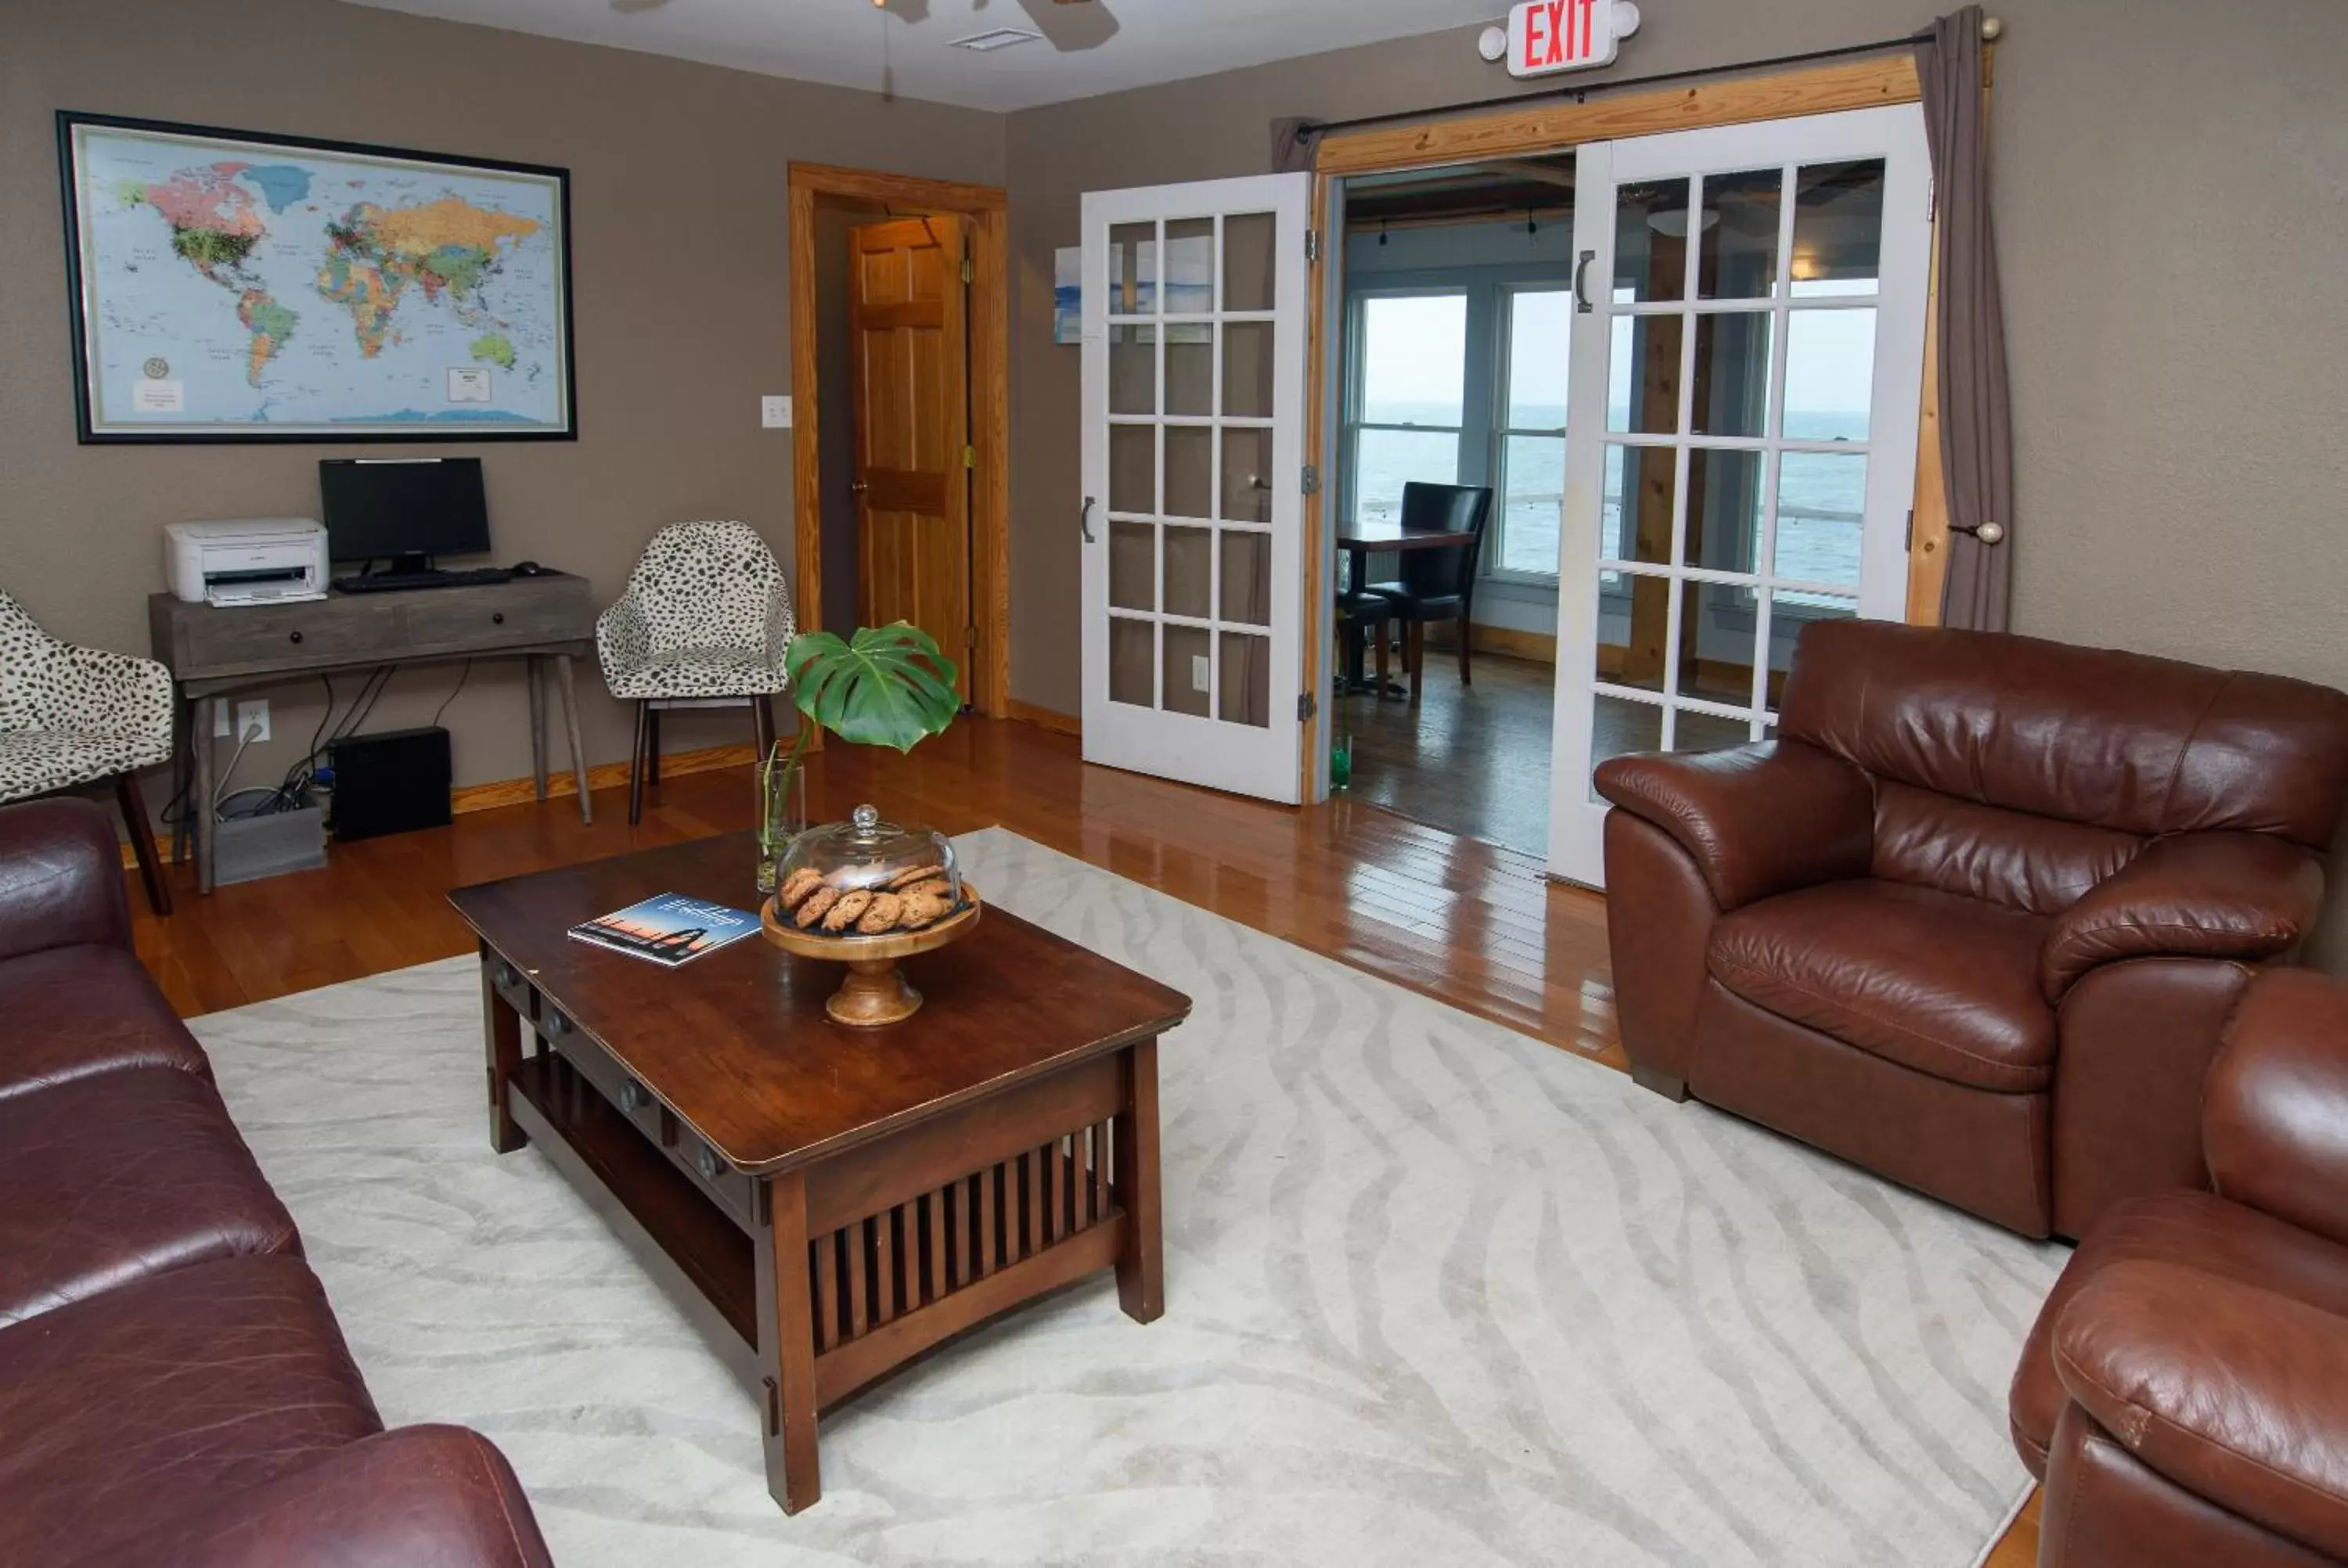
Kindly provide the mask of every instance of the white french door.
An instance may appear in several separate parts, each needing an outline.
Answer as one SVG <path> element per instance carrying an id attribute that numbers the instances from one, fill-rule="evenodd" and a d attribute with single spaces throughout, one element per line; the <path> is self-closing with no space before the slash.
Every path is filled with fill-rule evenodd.
<path id="1" fill-rule="evenodd" d="M 1799 629 L 1816 619 L 1903 616 L 1931 244 L 1929 160 L 1920 108 L 1904 106 L 1586 145 L 1577 149 L 1575 322 L 1571 336 L 1550 859 L 1552 875 L 1602 886 L 1602 803 L 1591 787 L 1593 768 L 1627 752 L 1702 750 L 1767 737 Z"/>
<path id="2" fill-rule="evenodd" d="M 1310 175 L 1282 175 L 1086 194 L 1082 201 L 1082 475 L 1083 751 L 1087 761 L 1288 803 L 1299 800 L 1303 481 Z"/>

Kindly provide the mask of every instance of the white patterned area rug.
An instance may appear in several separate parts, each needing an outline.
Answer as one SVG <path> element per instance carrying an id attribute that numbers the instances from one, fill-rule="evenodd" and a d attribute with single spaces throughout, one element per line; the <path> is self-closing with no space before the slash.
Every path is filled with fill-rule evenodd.
<path id="1" fill-rule="evenodd" d="M 822 1502 L 788 1519 L 766 1492 L 753 1398 L 583 1201 L 535 1153 L 488 1151 L 476 961 L 449 960 L 196 1020 L 232 1112 L 294 1214 L 386 1420 L 469 1422 L 509 1453 L 567 1568 L 657 1563 L 1553 1563 L 1967 1568 L 1992 1538 L 2027 1480 L 2005 1437 L 2005 1389 L 2019 1346 L 2061 1256 L 1696 1104 L 1672 1105 L 1617 1074 L 994 828 L 959 841 L 990 900 L 1194 996 L 1195 1016 L 1161 1045 L 1167 1315 L 1146 1328 L 1123 1317 L 1107 1275 L 984 1327 L 824 1418 Z"/>

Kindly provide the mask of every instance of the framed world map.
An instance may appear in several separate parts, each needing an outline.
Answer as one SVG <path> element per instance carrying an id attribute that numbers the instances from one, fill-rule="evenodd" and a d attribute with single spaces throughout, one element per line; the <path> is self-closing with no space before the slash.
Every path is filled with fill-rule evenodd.
<path id="1" fill-rule="evenodd" d="M 82 442 L 575 439 L 567 170 L 62 111 L 57 118 L 69 259 L 78 430 Z"/>

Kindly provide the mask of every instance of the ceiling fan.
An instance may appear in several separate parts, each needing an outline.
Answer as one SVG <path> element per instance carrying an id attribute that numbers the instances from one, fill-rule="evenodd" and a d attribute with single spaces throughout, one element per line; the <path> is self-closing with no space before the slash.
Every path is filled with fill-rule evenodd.
<path id="1" fill-rule="evenodd" d="M 1118 22 L 1103 0 L 1014 0 L 1036 32 L 1061 52 L 1076 52 L 1097 47 L 1120 30 Z M 932 0 L 870 0 L 870 5 L 911 25 L 929 20 Z M 663 9 L 673 0 L 607 0 L 611 10 L 623 15 L 634 15 Z M 983 10 L 989 0 L 974 0 L 973 10 Z"/>

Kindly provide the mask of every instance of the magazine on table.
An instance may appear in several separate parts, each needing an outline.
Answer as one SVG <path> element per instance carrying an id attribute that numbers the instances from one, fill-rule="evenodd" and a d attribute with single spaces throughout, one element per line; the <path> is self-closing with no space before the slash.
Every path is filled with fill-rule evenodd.
<path id="1" fill-rule="evenodd" d="M 757 915 L 674 894 L 662 894 L 569 928 L 572 938 L 674 968 L 759 930 Z"/>

